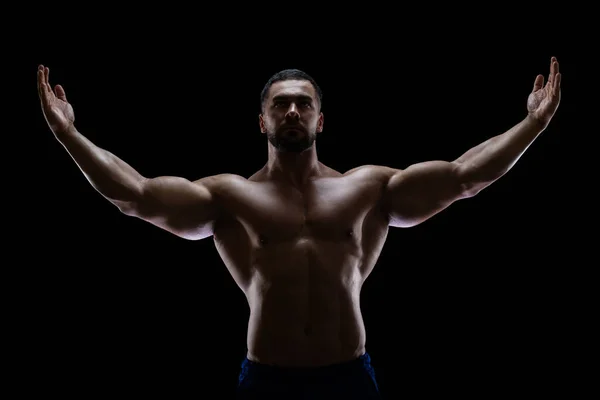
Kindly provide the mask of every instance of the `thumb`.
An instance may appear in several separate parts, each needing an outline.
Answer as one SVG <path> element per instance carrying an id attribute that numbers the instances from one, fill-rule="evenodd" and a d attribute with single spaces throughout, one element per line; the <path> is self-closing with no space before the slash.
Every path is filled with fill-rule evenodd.
<path id="1" fill-rule="evenodd" d="M 539 74 L 536 78 L 534 84 L 532 92 L 534 92 L 542 88 L 544 83 L 544 79 L 543 75 Z"/>
<path id="2" fill-rule="evenodd" d="M 66 95 L 66 94 L 62 86 L 60 85 L 56 85 L 55 88 L 56 96 L 63 101 L 67 102 Z"/>

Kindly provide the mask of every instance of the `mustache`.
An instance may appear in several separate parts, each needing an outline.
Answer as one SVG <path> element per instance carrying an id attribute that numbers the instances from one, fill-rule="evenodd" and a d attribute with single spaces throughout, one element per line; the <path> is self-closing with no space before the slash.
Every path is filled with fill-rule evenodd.
<path id="1" fill-rule="evenodd" d="M 278 132 L 284 132 L 290 130 L 294 130 L 299 131 L 303 133 L 307 133 L 307 129 L 303 126 L 300 124 L 287 124 L 279 127 Z"/>

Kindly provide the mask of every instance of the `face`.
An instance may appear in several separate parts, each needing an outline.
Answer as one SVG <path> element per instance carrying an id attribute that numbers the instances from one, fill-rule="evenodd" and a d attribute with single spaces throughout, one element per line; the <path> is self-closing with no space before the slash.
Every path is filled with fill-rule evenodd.
<path id="1" fill-rule="evenodd" d="M 282 152 L 299 153 L 311 147 L 316 138 L 317 133 L 322 132 L 323 116 L 320 109 L 316 92 L 310 82 L 302 80 L 288 80 L 274 83 L 271 87 L 264 107 L 264 112 L 260 116 L 260 127 L 262 132 L 266 134 L 269 141 L 275 148 Z"/>

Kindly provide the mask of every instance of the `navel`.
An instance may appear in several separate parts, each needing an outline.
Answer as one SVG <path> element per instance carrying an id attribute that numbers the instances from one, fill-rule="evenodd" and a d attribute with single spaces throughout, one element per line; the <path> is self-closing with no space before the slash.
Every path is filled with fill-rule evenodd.
<path id="1" fill-rule="evenodd" d="M 305 336 L 310 336 L 312 332 L 312 330 L 311 326 L 307 324 L 304 328 L 304 332 Z"/>
<path id="2" fill-rule="evenodd" d="M 265 246 L 268 242 L 268 238 L 265 235 L 261 234 L 259 236 L 259 244 L 260 242 L 261 246 Z"/>

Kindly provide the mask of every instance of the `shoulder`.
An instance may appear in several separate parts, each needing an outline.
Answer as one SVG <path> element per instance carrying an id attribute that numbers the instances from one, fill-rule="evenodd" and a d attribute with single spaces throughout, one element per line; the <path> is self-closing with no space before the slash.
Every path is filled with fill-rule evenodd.
<path id="1" fill-rule="evenodd" d="M 345 172 L 342 176 L 362 180 L 377 181 L 383 183 L 387 183 L 392 176 L 400 170 L 384 166 L 376 165 L 365 165 L 356 167 Z"/>
<path id="2" fill-rule="evenodd" d="M 247 181 L 248 179 L 240 175 L 228 173 L 224 173 L 222 174 L 218 174 L 197 179 L 198 180 L 192 181 L 196 184 L 203 185 L 219 185 L 235 183 L 236 182 Z"/>
<path id="3" fill-rule="evenodd" d="M 193 181 L 194 184 L 204 187 L 213 193 L 216 194 L 226 193 L 229 192 L 237 187 L 240 187 L 249 182 L 248 179 L 240 175 L 228 173 L 224 173 L 205 177 Z"/>

